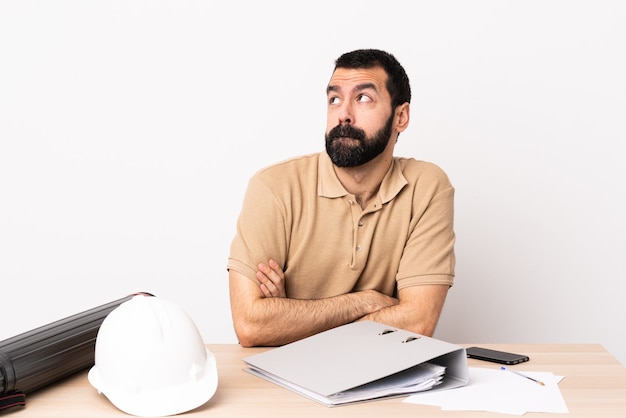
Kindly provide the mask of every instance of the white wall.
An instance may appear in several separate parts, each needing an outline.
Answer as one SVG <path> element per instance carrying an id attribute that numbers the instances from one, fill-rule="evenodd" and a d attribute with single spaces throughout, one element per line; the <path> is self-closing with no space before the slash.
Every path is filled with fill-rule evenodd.
<path id="1" fill-rule="evenodd" d="M 408 70 L 414 90 L 411 127 L 401 137 L 397 153 L 436 162 L 446 170 L 456 186 L 457 276 L 436 335 L 452 342 L 598 342 L 626 364 L 626 343 L 622 336 L 626 316 L 624 258 L 626 239 L 623 145 L 626 135 L 626 4 L 619 1 L 313 1 L 141 1 L 133 0 L 49 1 L 3 0 L 0 9 L 0 339 L 119 298 L 136 291 L 147 291 L 180 304 L 192 315 L 207 342 L 236 342 L 231 325 L 225 264 L 247 178 L 260 167 L 294 155 L 322 150 L 325 121 L 325 87 L 338 54 L 361 47 L 384 48 L 395 54 Z"/>

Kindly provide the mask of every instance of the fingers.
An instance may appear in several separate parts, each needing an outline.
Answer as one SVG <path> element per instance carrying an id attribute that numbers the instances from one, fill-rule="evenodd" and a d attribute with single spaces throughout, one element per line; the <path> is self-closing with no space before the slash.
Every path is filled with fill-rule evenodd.
<path id="1" fill-rule="evenodd" d="M 274 260 L 270 259 L 268 264 L 260 263 L 258 264 L 257 278 L 260 283 L 260 289 L 265 297 L 286 297 L 284 275 L 282 269 Z"/>

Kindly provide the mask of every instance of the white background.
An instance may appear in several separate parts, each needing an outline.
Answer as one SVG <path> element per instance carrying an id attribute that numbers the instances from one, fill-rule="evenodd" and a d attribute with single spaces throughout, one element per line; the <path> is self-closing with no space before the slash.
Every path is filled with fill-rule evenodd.
<path id="1" fill-rule="evenodd" d="M 437 162 L 449 175 L 456 188 L 457 276 L 435 336 L 457 343 L 519 342 L 601 343 L 625 364 L 626 222 L 624 145 L 626 127 L 626 3 L 618 1 L 310 1 L 66 1 L 1 0 L 0 6 L 0 340 L 141 290 L 178 303 L 193 317 L 207 343 L 234 343 L 225 265 L 247 179 L 259 168 L 292 156 L 322 150 L 325 124 L 325 88 L 337 56 L 349 50 L 366 47 L 384 48 L 397 56 L 409 74 L 414 92 L 411 126 L 400 138 L 396 154 Z"/>

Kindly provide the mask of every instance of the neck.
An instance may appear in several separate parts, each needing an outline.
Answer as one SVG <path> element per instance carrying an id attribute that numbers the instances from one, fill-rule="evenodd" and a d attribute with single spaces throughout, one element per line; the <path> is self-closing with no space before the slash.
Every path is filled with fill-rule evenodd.
<path id="1" fill-rule="evenodd" d="M 392 156 L 383 153 L 371 161 L 358 167 L 339 167 L 335 166 L 334 168 L 339 180 L 347 191 L 355 196 L 362 209 L 366 207 L 376 195 L 379 189 L 380 185 L 392 162 Z"/>

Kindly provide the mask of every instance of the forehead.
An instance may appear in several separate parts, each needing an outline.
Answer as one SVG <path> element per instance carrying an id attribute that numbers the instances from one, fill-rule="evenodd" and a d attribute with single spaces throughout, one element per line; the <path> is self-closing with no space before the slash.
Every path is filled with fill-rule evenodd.
<path id="1" fill-rule="evenodd" d="M 381 95 L 388 94 L 386 84 L 388 76 L 382 67 L 375 67 L 371 68 L 361 68 L 357 69 L 337 68 L 333 73 L 329 82 L 328 91 L 338 91 L 346 93 L 363 86 L 373 86 Z"/>

